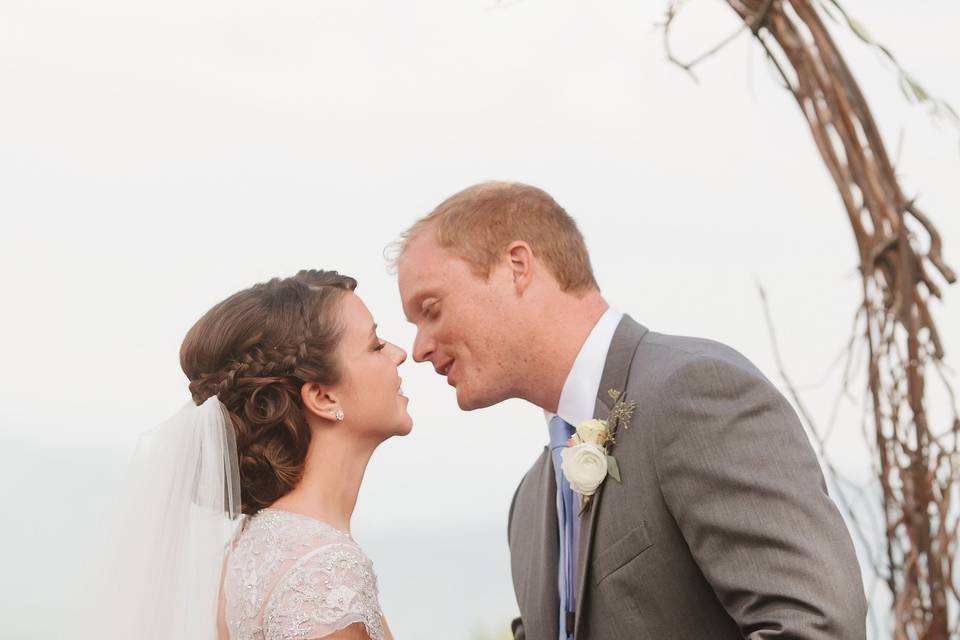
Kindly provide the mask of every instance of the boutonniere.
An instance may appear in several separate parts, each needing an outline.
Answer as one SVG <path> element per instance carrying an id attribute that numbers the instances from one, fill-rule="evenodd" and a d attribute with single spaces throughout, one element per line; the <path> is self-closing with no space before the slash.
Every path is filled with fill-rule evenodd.
<path id="1" fill-rule="evenodd" d="M 620 429 L 627 430 L 635 409 L 635 402 L 625 402 L 620 391 L 615 389 L 610 389 L 607 393 L 615 402 L 606 419 L 592 419 L 581 422 L 576 428 L 576 432 L 567 443 L 567 447 L 561 451 L 561 470 L 575 492 L 581 495 L 581 514 L 589 510 L 592 498 L 599 487 L 609 476 L 620 483 L 621 477 L 617 459 L 611 453 Z"/>

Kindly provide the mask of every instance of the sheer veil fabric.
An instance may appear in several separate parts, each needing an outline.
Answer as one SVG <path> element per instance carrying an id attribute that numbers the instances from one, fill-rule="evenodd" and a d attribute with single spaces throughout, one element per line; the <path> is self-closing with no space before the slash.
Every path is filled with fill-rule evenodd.
<path id="1" fill-rule="evenodd" d="M 106 562 L 105 585 L 93 606 L 97 619 L 93 624 L 98 638 L 152 640 L 186 639 L 209 640 L 217 639 L 217 613 L 221 574 L 226 546 L 237 529 L 240 513 L 240 484 L 235 441 L 229 416 L 215 395 L 199 406 L 190 402 L 170 419 L 142 434 L 125 480 L 127 484 L 118 504 L 115 521 L 107 525 L 116 538 Z"/>

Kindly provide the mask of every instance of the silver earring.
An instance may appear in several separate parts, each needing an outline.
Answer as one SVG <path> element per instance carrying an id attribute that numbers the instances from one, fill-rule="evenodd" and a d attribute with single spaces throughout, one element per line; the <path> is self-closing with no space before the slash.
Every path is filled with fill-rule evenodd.
<path id="1" fill-rule="evenodd" d="M 342 421 L 344 418 L 344 414 L 342 410 L 338 409 L 334 411 L 331 412 L 335 415 L 334 416 L 337 421 Z"/>

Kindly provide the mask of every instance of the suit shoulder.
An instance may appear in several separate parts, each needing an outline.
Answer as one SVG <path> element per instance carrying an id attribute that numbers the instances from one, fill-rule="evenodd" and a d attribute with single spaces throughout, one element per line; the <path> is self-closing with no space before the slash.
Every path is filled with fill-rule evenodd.
<path id="1" fill-rule="evenodd" d="M 529 500 L 531 493 L 536 491 L 537 483 L 532 479 L 539 478 L 544 471 L 545 460 L 549 459 L 548 456 L 548 448 L 545 447 L 543 452 L 536 460 L 517 485 L 511 503 L 508 514 L 508 540 L 513 525 L 514 515 L 519 502 L 523 502 L 525 498 Z M 529 482 L 535 482 L 532 486 Z"/>
<path id="2" fill-rule="evenodd" d="M 527 483 L 535 478 L 539 479 L 543 472 L 544 466 L 549 460 L 549 451 L 546 446 L 542 453 L 536 459 L 528 470 L 520 480 L 514 493 L 511 506 L 511 514 L 519 496 Z"/>
<path id="3" fill-rule="evenodd" d="M 735 370 L 750 377 L 757 377 L 767 381 L 758 368 L 742 354 L 730 346 L 710 339 L 649 332 L 640 345 L 635 358 L 635 365 L 647 373 L 644 378 L 657 380 L 664 384 L 682 372 L 691 373 L 705 369 L 726 371 Z"/>

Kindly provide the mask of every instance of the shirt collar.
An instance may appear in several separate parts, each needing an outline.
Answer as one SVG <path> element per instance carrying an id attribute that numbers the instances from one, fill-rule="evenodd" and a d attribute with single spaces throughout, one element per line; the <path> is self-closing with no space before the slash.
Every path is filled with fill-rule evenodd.
<path id="1" fill-rule="evenodd" d="M 567 377 L 562 390 L 556 414 L 545 411 L 545 417 L 548 423 L 556 415 L 574 427 L 582 421 L 592 419 L 603 371 L 610 345 L 623 314 L 609 307 L 596 323 L 580 350 Z"/>

